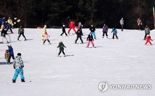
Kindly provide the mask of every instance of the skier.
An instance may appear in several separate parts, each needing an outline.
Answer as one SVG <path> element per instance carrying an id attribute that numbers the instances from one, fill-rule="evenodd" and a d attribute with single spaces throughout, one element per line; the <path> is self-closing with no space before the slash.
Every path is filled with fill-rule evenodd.
<path id="1" fill-rule="evenodd" d="M 11 18 L 9 17 L 7 21 L 8 30 L 12 31 L 10 32 L 13 33 L 12 29 L 13 27 L 13 22 Z"/>
<path id="2" fill-rule="evenodd" d="M 8 45 L 8 50 L 10 54 L 8 61 L 10 62 L 12 57 L 13 61 L 15 59 L 14 56 L 14 51 L 11 45 Z"/>
<path id="3" fill-rule="evenodd" d="M 145 45 L 147 45 L 149 43 L 151 45 L 153 44 L 151 42 L 152 40 L 150 35 L 147 35 L 145 41 L 146 39 Z"/>
<path id="4" fill-rule="evenodd" d="M 90 42 L 94 48 L 95 47 L 94 44 L 94 42 L 93 35 L 90 33 L 87 38 L 88 43 L 87 44 L 87 48 L 89 48 Z"/>
<path id="5" fill-rule="evenodd" d="M 91 24 L 90 28 L 89 28 L 92 35 L 94 39 L 96 39 L 96 35 L 95 30 L 96 30 L 93 24 L 92 26 Z"/>
<path id="6" fill-rule="evenodd" d="M 21 25 L 18 30 L 18 35 L 19 33 L 17 41 L 18 39 L 19 41 L 20 36 L 22 35 L 24 37 L 25 41 L 27 40 L 24 34 L 24 29 Z"/>
<path id="7" fill-rule="evenodd" d="M 10 59 L 9 61 L 10 55 L 9 50 L 6 50 L 5 53 L 5 57 L 7 64 L 10 64 Z"/>
<path id="8" fill-rule="evenodd" d="M 80 30 L 83 36 L 82 26 L 83 27 L 82 23 L 80 21 L 78 24 L 77 30 Z"/>
<path id="9" fill-rule="evenodd" d="M 25 82 L 25 78 L 23 72 L 24 65 L 23 61 L 21 57 L 21 53 L 17 53 L 17 55 L 15 59 L 13 65 L 14 70 L 15 69 L 14 75 L 12 81 L 14 83 L 16 83 L 16 80 L 17 78 L 19 74 L 21 78 L 21 82 Z"/>
<path id="10" fill-rule="evenodd" d="M 67 37 L 66 28 L 65 30 L 66 27 L 64 23 L 62 26 L 62 32 L 60 36 L 62 36 L 64 33 Z"/>
<path id="11" fill-rule="evenodd" d="M 102 32 L 103 32 L 103 39 L 106 34 L 107 39 L 108 37 L 108 33 L 107 35 L 108 31 L 108 26 L 105 24 L 104 24 Z"/>
<path id="12" fill-rule="evenodd" d="M 76 32 L 75 27 L 75 22 L 71 20 L 69 24 L 69 28 L 68 33 L 69 34 L 72 28 L 74 31 L 75 32 Z"/>
<path id="13" fill-rule="evenodd" d="M 0 25 L 4 24 L 6 21 L 5 22 L 5 17 L 1 18 L 0 19 Z"/>
<path id="14" fill-rule="evenodd" d="M 146 24 L 145 29 L 145 33 L 144 40 L 145 40 L 147 35 L 150 35 L 150 29 Z"/>
<path id="15" fill-rule="evenodd" d="M 50 43 L 48 44 L 51 44 L 49 38 L 50 37 L 46 31 L 43 35 L 44 39 L 43 44 L 47 41 Z"/>
<path id="16" fill-rule="evenodd" d="M 64 51 L 64 47 L 65 48 L 67 47 L 63 44 L 62 40 L 61 43 L 60 41 L 57 47 L 58 49 L 59 47 L 59 51 L 58 55 L 59 57 L 62 52 L 64 56 L 66 56 Z"/>
<path id="17" fill-rule="evenodd" d="M 121 31 L 123 31 L 124 27 L 124 21 L 123 17 L 120 19 Z"/>
<path id="18" fill-rule="evenodd" d="M 141 30 L 142 30 L 142 26 L 143 24 L 141 19 L 139 17 L 137 20 L 138 29 Z"/>
<path id="19" fill-rule="evenodd" d="M 7 33 L 7 29 L 4 23 L 1 25 L 1 35 L 3 38 L 2 37 L 2 41 L 4 44 L 4 40 L 5 38 L 8 44 L 9 42 L 6 37 Z"/>
<path id="20" fill-rule="evenodd" d="M 82 36 L 83 35 L 81 31 L 83 30 L 79 29 L 78 29 L 76 33 L 77 37 L 75 41 L 75 45 L 77 42 L 79 38 L 81 41 L 81 43 L 83 43 Z"/>
<path id="21" fill-rule="evenodd" d="M 115 39 L 115 36 L 118 40 L 117 32 L 116 28 L 113 28 L 112 31 L 113 34 L 112 39 Z"/>

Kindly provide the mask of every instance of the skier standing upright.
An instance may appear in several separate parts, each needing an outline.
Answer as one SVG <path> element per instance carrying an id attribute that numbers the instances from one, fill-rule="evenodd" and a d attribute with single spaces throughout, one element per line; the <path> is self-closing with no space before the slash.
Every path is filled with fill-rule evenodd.
<path id="1" fill-rule="evenodd" d="M 145 27 L 145 33 L 144 40 L 145 40 L 147 35 L 150 35 L 150 29 L 147 24 Z"/>
<path id="2" fill-rule="evenodd" d="M 108 33 L 107 35 L 108 31 L 108 26 L 105 24 L 104 24 L 102 32 L 103 32 L 103 35 L 102 35 L 104 39 L 105 34 L 108 39 Z"/>
<path id="3" fill-rule="evenodd" d="M 13 65 L 14 70 L 15 69 L 14 75 L 12 79 L 12 83 L 16 83 L 16 80 L 17 78 L 19 74 L 21 78 L 21 82 L 25 82 L 25 78 L 23 72 L 24 65 L 23 61 L 21 57 L 21 53 L 18 53 L 15 59 Z"/>
<path id="4" fill-rule="evenodd" d="M 19 35 L 17 40 L 19 40 L 20 36 L 22 35 L 24 38 L 26 42 L 26 38 L 24 34 L 24 29 L 21 25 L 19 29 L 18 28 L 18 33 Z"/>
<path id="5" fill-rule="evenodd" d="M 151 45 L 153 44 L 151 42 L 152 40 L 150 35 L 147 35 L 145 41 L 146 39 L 145 45 L 147 45 L 149 43 Z"/>
<path id="6" fill-rule="evenodd" d="M 92 34 L 90 33 L 87 38 L 88 43 L 87 44 L 87 48 L 89 48 L 90 42 L 94 48 L 95 47 L 94 44 L 94 39 Z"/>
<path id="7" fill-rule="evenodd" d="M 83 35 L 81 31 L 83 30 L 78 29 L 76 33 L 77 37 L 75 41 L 75 45 L 77 42 L 79 38 L 81 41 L 81 43 L 83 43 L 82 36 Z"/>
<path id="8" fill-rule="evenodd" d="M 68 34 L 70 33 L 71 29 L 75 30 L 73 31 L 76 32 L 75 27 L 75 22 L 71 20 L 69 23 L 69 27 Z"/>
<path id="9" fill-rule="evenodd" d="M 10 63 L 12 57 L 13 61 L 15 59 L 14 56 L 14 50 L 12 46 L 10 45 L 8 45 L 8 50 L 10 55 L 8 60 Z"/>
<path id="10" fill-rule="evenodd" d="M 96 35 L 95 30 L 96 30 L 94 26 L 95 25 L 91 25 L 89 29 L 94 39 L 96 39 Z"/>
<path id="11" fill-rule="evenodd" d="M 116 39 L 118 39 L 117 32 L 116 28 L 113 28 L 112 31 L 113 34 L 112 39 L 115 39 L 116 36 Z"/>
<path id="12" fill-rule="evenodd" d="M 137 25 L 139 30 L 142 30 L 142 26 L 143 24 L 141 19 L 139 17 L 137 20 Z"/>
<path id="13" fill-rule="evenodd" d="M 12 31 L 10 32 L 13 33 L 12 29 L 13 27 L 13 22 L 10 16 L 7 21 L 8 30 Z"/>
<path id="14" fill-rule="evenodd" d="M 62 41 L 60 42 L 59 43 L 57 47 L 58 49 L 59 47 L 59 51 L 58 55 L 59 57 L 62 52 L 64 56 L 66 56 L 64 51 L 64 47 L 65 49 L 66 47 Z"/>
<path id="15" fill-rule="evenodd" d="M 120 19 L 121 31 L 123 31 L 124 27 L 124 21 L 123 17 Z"/>
<path id="16" fill-rule="evenodd" d="M 65 24 L 64 23 L 62 26 L 62 32 L 60 36 L 62 36 L 64 33 L 67 37 L 66 28 Z"/>

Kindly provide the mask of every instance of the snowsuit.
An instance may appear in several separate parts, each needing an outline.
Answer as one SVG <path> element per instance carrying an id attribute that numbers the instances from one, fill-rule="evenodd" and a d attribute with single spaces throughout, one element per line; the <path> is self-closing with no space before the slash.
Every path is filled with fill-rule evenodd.
<path id="1" fill-rule="evenodd" d="M 91 32 L 91 34 L 92 34 L 94 39 L 96 39 L 96 35 L 95 30 L 96 30 L 94 26 L 90 25 L 92 26 L 89 28 Z"/>
<path id="2" fill-rule="evenodd" d="M 121 18 L 120 23 L 121 27 L 121 31 L 123 31 L 124 27 L 123 29 L 124 25 L 124 20 L 125 19 Z"/>
<path id="3" fill-rule="evenodd" d="M 14 70 L 15 69 L 14 75 L 12 79 L 12 82 L 15 83 L 18 76 L 19 75 L 20 75 L 21 81 L 24 82 L 25 82 L 24 74 L 23 73 L 23 68 L 24 66 L 23 61 L 21 57 L 22 56 L 18 56 L 18 54 L 15 59 L 13 65 Z"/>
<path id="4" fill-rule="evenodd" d="M 80 39 L 82 44 L 83 42 L 82 37 L 83 33 L 82 35 L 82 30 L 79 29 L 76 33 L 77 37 L 75 41 L 75 45 L 77 43 L 78 39 Z"/>
<path id="5" fill-rule="evenodd" d="M 118 40 L 117 32 L 116 28 L 113 28 L 112 31 L 113 34 L 112 39 L 115 39 L 115 36 Z"/>
<path id="6" fill-rule="evenodd" d="M 56 47 L 60 49 L 59 50 L 58 57 L 62 52 L 65 57 L 65 54 L 64 49 L 66 46 L 62 43 L 64 42 L 59 42 L 59 45 Z"/>
<path id="7" fill-rule="evenodd" d="M 150 35 L 150 29 L 147 27 L 145 27 L 145 33 L 144 40 L 145 40 L 147 35 Z"/>
<path id="8" fill-rule="evenodd" d="M 106 25 L 103 26 L 103 32 L 102 30 L 103 34 L 103 39 L 106 34 L 107 39 L 108 37 L 108 33 L 107 35 L 108 30 L 108 26 Z"/>
<path id="9" fill-rule="evenodd" d="M 18 39 L 19 41 L 20 36 L 22 35 L 26 41 L 26 38 L 24 34 L 24 28 L 22 27 L 21 26 L 18 30 L 18 35 L 19 33 L 17 41 Z"/>
<path id="10" fill-rule="evenodd" d="M 44 39 L 43 44 L 47 41 L 50 43 L 48 44 L 51 44 L 49 38 L 49 36 L 47 32 L 45 32 L 44 36 L 43 34 Z"/>
<path id="11" fill-rule="evenodd" d="M 150 45 L 152 45 L 151 40 L 152 40 L 150 35 L 148 35 L 145 40 L 146 40 L 145 44 L 146 46 L 149 42 Z"/>
<path id="12" fill-rule="evenodd" d="M 10 58 L 10 54 L 8 50 L 6 50 L 5 53 L 5 58 L 8 64 L 10 63 L 9 58 Z"/>
<path id="13" fill-rule="evenodd" d="M 67 37 L 66 29 L 65 31 L 65 25 L 62 26 L 62 30 L 61 37 L 64 33 Z"/>
<path id="14" fill-rule="evenodd" d="M 9 62 L 11 61 L 11 57 L 13 59 L 15 59 L 14 56 L 14 52 L 12 46 L 8 46 L 8 50 L 10 54 L 8 61 Z"/>
<path id="15" fill-rule="evenodd" d="M 71 29 L 75 30 L 73 31 L 76 32 L 75 27 L 75 22 L 74 21 L 70 21 L 69 26 L 68 34 L 70 33 Z"/>
<path id="16" fill-rule="evenodd" d="M 93 40 L 94 42 L 93 35 L 91 34 L 89 34 L 87 38 L 88 43 L 87 44 L 87 49 L 89 47 L 90 43 L 91 43 L 94 48 L 94 44 Z"/>

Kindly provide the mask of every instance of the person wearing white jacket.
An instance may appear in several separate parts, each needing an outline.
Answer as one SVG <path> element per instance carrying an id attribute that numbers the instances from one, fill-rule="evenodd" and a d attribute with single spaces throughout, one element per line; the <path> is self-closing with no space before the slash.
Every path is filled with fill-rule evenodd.
<path id="1" fill-rule="evenodd" d="M 123 31 L 124 27 L 124 21 L 123 17 L 120 19 L 121 31 Z"/>
<path id="2" fill-rule="evenodd" d="M 16 83 L 16 78 L 17 80 L 18 74 L 19 76 L 20 74 L 21 82 L 25 82 L 25 78 L 23 72 L 24 65 L 23 61 L 21 57 L 21 53 L 18 53 L 15 59 L 13 65 L 14 70 L 15 69 L 14 75 L 12 81 L 12 83 Z"/>

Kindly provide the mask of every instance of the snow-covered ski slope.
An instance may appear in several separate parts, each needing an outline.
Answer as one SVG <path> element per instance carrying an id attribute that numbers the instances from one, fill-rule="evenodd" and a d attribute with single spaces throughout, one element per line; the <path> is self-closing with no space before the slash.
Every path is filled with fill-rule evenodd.
<path id="1" fill-rule="evenodd" d="M 118 30 L 118 35 L 119 39 L 115 40 L 111 39 L 112 35 L 109 29 L 109 39 L 105 38 L 102 38 L 102 29 L 97 29 L 96 32 L 97 36 L 97 40 L 95 40 L 95 44 L 96 48 L 86 48 L 86 39 L 89 29 L 83 29 L 84 37 L 83 35 L 84 44 L 80 44 L 80 40 L 78 44 L 74 44 L 76 36 L 72 30 L 71 35 L 67 37 L 65 35 L 60 37 L 61 29 L 46 29 L 50 35 L 51 46 L 47 41 L 45 45 L 42 44 L 41 35 L 41 29 L 25 29 L 25 34 L 28 40 L 26 42 L 21 36 L 20 41 L 17 41 L 17 29 L 14 29 L 14 34 L 10 34 L 12 43 L 10 43 L 14 49 L 15 55 L 21 51 L 25 66 L 24 69 L 24 74 L 26 79 L 25 83 L 20 82 L 20 77 L 14 85 L 11 80 L 14 73 L 13 65 L 0 65 L 0 96 L 155 96 L 154 84 L 155 86 L 155 40 L 153 41 L 154 45 L 150 46 L 144 45 L 145 41 L 143 40 L 144 36 L 144 31 L 134 30 L 126 30 L 122 31 Z M 109 89 L 105 92 L 99 92 L 98 87 L 100 81 L 104 81 L 110 84 L 151 84 L 153 89 L 146 90 L 126 89 L 122 90 L 114 89 Z M 67 57 L 57 57 L 58 51 L 59 51 L 57 47 L 59 41 L 63 41 L 66 46 L 65 50 Z M 4 57 L 4 53 L 7 48 L 7 44 L 0 44 L 0 62 L 5 61 Z M 152 38 L 155 39 L 155 32 L 155 31 L 151 31 Z"/>

